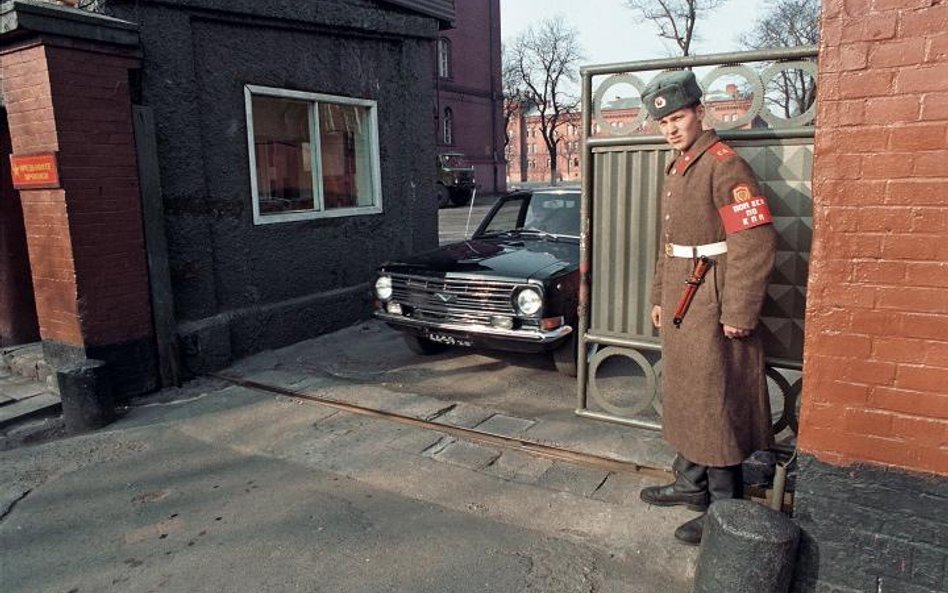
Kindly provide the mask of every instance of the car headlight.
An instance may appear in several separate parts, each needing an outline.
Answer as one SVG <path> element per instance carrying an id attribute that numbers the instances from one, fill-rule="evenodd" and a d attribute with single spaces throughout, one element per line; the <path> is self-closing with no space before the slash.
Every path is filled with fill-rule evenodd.
<path id="1" fill-rule="evenodd" d="M 375 287 L 376 296 L 382 301 L 386 301 L 392 297 L 393 290 L 392 287 L 392 280 L 390 276 L 382 275 L 376 280 Z"/>
<path id="2" fill-rule="evenodd" d="M 516 306 L 520 314 L 527 316 L 532 316 L 539 312 L 542 305 L 542 298 L 540 293 L 536 288 L 522 288 L 517 294 L 516 299 Z"/>

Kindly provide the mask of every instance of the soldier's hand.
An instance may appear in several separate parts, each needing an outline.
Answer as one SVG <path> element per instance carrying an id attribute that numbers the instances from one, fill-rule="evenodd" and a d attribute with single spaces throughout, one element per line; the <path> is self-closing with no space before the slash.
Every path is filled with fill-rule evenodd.
<path id="1" fill-rule="evenodd" d="M 730 339 L 738 339 L 746 337 L 751 334 L 751 330 L 740 328 L 734 327 L 723 323 L 723 331 L 726 337 Z"/>
<path id="2" fill-rule="evenodd" d="M 662 318 L 662 311 L 660 306 L 654 305 L 651 311 L 651 320 L 653 324 L 656 328 L 661 328 Z"/>

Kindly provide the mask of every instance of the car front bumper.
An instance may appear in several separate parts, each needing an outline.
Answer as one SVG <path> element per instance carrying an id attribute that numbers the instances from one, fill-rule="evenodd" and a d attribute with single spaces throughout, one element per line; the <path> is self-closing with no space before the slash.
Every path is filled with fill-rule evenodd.
<path id="1" fill-rule="evenodd" d="M 573 332 L 573 328 L 567 324 L 548 331 L 536 329 L 506 329 L 483 325 L 443 323 L 414 319 L 400 315 L 394 315 L 378 310 L 373 315 L 396 329 L 407 331 L 423 336 L 430 333 L 454 336 L 462 340 L 471 341 L 473 346 L 477 346 L 495 349 L 522 351 L 538 351 L 549 350 L 557 345 Z"/>

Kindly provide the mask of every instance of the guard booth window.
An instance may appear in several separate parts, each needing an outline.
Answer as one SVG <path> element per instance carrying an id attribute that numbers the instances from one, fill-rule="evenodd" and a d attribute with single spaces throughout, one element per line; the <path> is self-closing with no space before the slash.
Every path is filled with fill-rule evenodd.
<path id="1" fill-rule="evenodd" d="M 255 225 L 323 217 L 381 213 L 381 201 L 376 106 L 374 101 L 355 99 L 248 85 L 245 89 L 251 181 Z"/>

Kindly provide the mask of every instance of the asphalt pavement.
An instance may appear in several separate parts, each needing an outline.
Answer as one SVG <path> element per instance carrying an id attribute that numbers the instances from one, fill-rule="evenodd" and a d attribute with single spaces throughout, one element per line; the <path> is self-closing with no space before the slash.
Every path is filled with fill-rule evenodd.
<path id="1" fill-rule="evenodd" d="M 355 413 L 316 402 L 208 377 L 131 402 L 118 421 L 98 432 L 0 451 L 0 544 L 4 593 L 43 593 L 207 591 L 456 591 L 571 591 L 675 593 L 689 591 L 697 550 L 679 545 L 671 535 L 676 525 L 695 515 L 687 510 L 652 508 L 637 500 L 638 489 L 662 481 L 661 475 L 615 471 L 557 460 L 452 434 L 450 426 L 483 427 L 546 443 L 590 440 L 590 447 L 613 448 L 616 455 L 663 455 L 658 445 L 642 448 L 616 428 L 592 422 L 571 423 L 572 388 L 542 358 L 497 358 L 478 352 L 458 352 L 420 359 L 401 347 L 398 336 L 379 324 L 369 323 L 246 359 L 221 374 L 331 401 L 353 403 L 433 422 L 423 426 Z"/>

